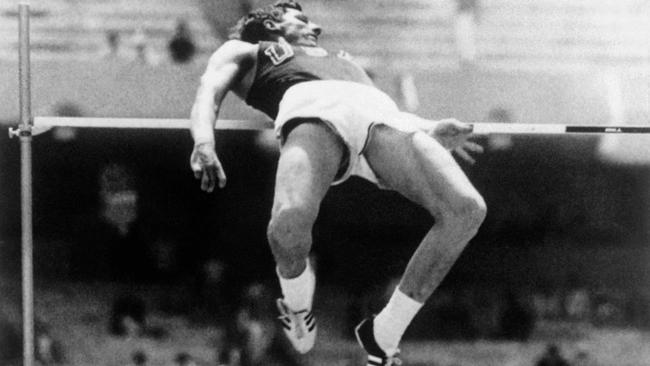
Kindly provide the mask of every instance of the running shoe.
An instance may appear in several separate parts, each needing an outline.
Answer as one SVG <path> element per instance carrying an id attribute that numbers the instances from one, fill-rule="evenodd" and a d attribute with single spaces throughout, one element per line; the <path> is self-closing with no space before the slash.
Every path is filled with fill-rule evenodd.
<path id="1" fill-rule="evenodd" d="M 317 327 L 315 317 L 310 309 L 305 309 L 293 312 L 286 304 L 283 299 L 277 299 L 277 306 L 281 315 L 278 317 L 283 328 L 285 334 L 295 349 L 302 354 L 306 353 L 313 348 L 315 342 Z"/>
<path id="2" fill-rule="evenodd" d="M 396 350 L 394 354 L 388 356 L 385 351 L 380 348 L 375 339 L 373 331 L 374 325 L 373 321 L 375 316 L 364 319 L 355 329 L 355 333 L 358 343 L 364 348 L 368 355 L 367 366 L 397 366 L 402 365 L 402 361 L 398 358 L 399 350 Z"/>

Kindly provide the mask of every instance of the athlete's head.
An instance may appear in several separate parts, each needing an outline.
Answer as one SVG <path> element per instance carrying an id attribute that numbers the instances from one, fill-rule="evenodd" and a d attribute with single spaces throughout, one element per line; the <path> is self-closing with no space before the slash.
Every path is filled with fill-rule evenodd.
<path id="1" fill-rule="evenodd" d="M 299 3 L 292 0 L 280 0 L 273 4 L 252 11 L 247 15 L 241 18 L 233 29 L 230 38 L 244 41 L 252 43 L 257 43 L 260 41 L 277 41 L 281 36 L 288 42 L 292 44 L 308 46 L 316 46 L 318 37 L 321 32 L 321 28 L 317 25 L 309 20 L 302 12 L 302 8 Z"/>

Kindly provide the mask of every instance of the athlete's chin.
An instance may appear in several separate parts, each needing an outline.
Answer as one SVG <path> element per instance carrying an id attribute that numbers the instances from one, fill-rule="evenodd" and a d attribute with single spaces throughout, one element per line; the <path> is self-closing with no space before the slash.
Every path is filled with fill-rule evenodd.
<path id="1" fill-rule="evenodd" d="M 313 47 L 317 47 L 318 46 L 317 41 L 315 38 L 306 38 L 308 39 L 304 39 L 300 42 L 301 44 L 301 46 Z"/>

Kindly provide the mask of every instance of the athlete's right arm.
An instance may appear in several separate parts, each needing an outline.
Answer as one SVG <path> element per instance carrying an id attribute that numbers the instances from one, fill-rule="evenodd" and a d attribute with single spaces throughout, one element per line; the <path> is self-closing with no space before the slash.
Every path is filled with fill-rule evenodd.
<path id="1" fill-rule="evenodd" d="M 246 42 L 233 40 L 225 43 L 211 56 L 205 71 L 201 78 L 191 112 L 190 123 L 190 131 L 194 141 L 194 149 L 191 156 L 190 164 L 196 178 L 201 180 L 201 189 L 208 192 L 212 191 L 217 183 L 221 189 L 226 183 L 226 176 L 223 168 L 216 154 L 214 136 L 214 129 L 221 104 L 228 91 L 239 82 L 256 53 L 257 46 Z"/>

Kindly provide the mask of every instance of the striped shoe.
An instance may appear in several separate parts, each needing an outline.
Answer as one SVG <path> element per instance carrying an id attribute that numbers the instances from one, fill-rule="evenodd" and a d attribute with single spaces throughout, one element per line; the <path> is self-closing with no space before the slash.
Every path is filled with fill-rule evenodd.
<path id="1" fill-rule="evenodd" d="M 402 361 L 398 358 L 399 350 L 390 356 L 386 354 L 386 352 L 380 348 L 375 339 L 373 331 L 373 324 L 374 316 L 363 320 L 355 329 L 355 333 L 358 343 L 364 348 L 368 355 L 367 366 L 397 366 L 402 365 Z"/>
<path id="2" fill-rule="evenodd" d="M 277 306 L 281 314 L 278 318 L 283 326 L 283 331 L 295 349 L 302 354 L 306 353 L 313 348 L 315 341 L 317 330 L 316 320 L 311 310 L 305 309 L 295 312 L 290 309 L 282 299 L 277 299 Z"/>

